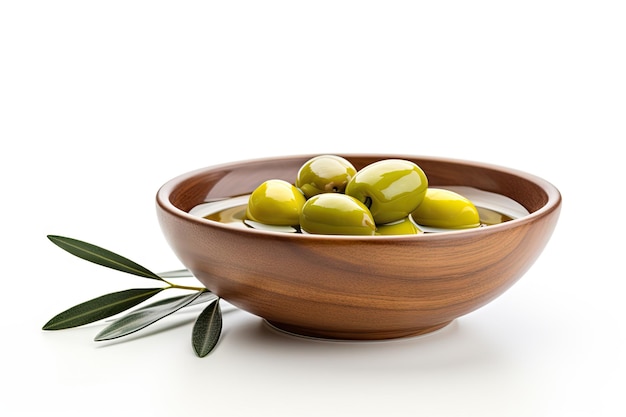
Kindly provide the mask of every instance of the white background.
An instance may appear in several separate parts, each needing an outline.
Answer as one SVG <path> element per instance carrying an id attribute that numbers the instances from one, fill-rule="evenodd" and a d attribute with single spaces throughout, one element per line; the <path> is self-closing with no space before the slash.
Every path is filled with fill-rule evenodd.
<path id="1" fill-rule="evenodd" d="M 624 316 L 624 151 L 617 146 L 626 139 L 626 9 L 622 1 L 315 1 L 124 1 L 4 1 L 0 3 L 0 97 L 2 258 L 2 346 L 0 414 L 7 416 L 324 416 L 328 415 L 527 416 L 625 416 L 626 338 Z M 169 318 L 128 338 L 108 343 L 92 342 L 102 323 L 60 332 L 42 332 L 41 325 L 61 310 L 104 293 L 144 285 L 144 280 L 81 261 L 48 242 L 46 234 L 58 234 L 85 240 L 124 255 L 157 272 L 181 267 L 162 237 L 155 216 L 154 195 L 161 184 L 182 172 L 218 163 L 265 156 L 344 152 L 370 152 L 444 156 L 481 161 L 522 169 L 551 181 L 563 193 L 563 211 L 553 238 L 531 270 L 503 296 L 432 336 L 378 343 L 338 343 L 300 339 L 273 332 L 258 318 L 237 310 L 225 313 L 222 341 L 209 357 L 198 359 L 189 342 L 194 312 Z"/>

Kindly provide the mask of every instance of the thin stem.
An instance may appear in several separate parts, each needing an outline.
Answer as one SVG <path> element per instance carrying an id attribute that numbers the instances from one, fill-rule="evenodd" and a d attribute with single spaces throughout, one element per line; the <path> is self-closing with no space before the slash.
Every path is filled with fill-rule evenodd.
<path id="1" fill-rule="evenodd" d="M 188 286 L 185 285 L 173 284 L 166 281 L 170 286 L 170 288 L 174 288 L 186 290 L 202 291 L 206 291 L 208 290 L 204 287 Z"/>
<path id="2" fill-rule="evenodd" d="M 162 281 L 169 285 L 169 288 L 174 288 L 186 290 L 203 291 L 207 291 L 206 287 L 187 286 L 183 285 L 175 284 L 167 280 L 166 278 L 176 278 L 195 277 L 189 270 L 185 269 L 177 270 L 163 272 L 158 274 Z"/>

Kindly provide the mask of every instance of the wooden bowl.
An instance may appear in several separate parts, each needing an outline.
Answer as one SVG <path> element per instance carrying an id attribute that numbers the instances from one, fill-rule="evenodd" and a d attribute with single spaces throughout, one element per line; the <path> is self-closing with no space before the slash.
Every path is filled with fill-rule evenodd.
<path id="1" fill-rule="evenodd" d="M 560 212 L 561 198 L 559 191 L 545 180 L 521 171 L 481 163 L 419 156 L 353 154 L 344 156 L 359 169 L 379 159 L 396 158 L 411 160 L 424 170 L 431 186 L 461 185 L 501 194 L 519 202 L 531 214 L 505 223 L 468 230 L 408 236 L 337 236 L 284 233 L 240 228 L 188 214 L 195 205 L 214 199 L 248 194 L 266 179 L 279 178 L 293 183 L 299 167 L 313 155 L 287 156 L 229 163 L 197 170 L 174 178 L 162 186 L 156 196 L 158 219 L 166 240 L 182 263 L 210 290 L 228 302 L 265 320 L 282 330 L 308 336 L 338 339 L 387 339 L 427 333 L 443 327 L 455 319 L 477 309 L 499 296 L 516 282 L 531 266 L 543 250 L 555 227 Z"/>

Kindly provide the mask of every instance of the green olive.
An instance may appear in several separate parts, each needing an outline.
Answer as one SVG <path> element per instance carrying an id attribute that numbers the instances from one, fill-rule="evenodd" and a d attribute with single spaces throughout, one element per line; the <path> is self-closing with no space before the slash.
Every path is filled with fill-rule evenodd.
<path id="1" fill-rule="evenodd" d="M 334 193 L 323 193 L 314 196 L 307 200 L 302 209 L 300 217 L 300 227 L 303 232 L 315 234 L 342 235 L 375 235 L 376 226 L 370 212 L 364 204 L 354 198 L 344 194 Z"/>
<path id="2" fill-rule="evenodd" d="M 298 225 L 301 211 L 306 199 L 300 190 L 286 181 L 278 179 L 271 179 L 264 182 L 255 189 L 249 197 L 246 212 L 246 217 L 251 220 L 265 224 L 291 226 Z"/>
<path id="3" fill-rule="evenodd" d="M 423 199 L 428 185 L 427 177 L 421 168 L 411 161 L 399 159 L 387 159 L 375 162 L 359 170 L 346 187 L 345 193 L 354 197 L 366 205 L 371 212 L 376 224 L 384 224 L 403 219 L 416 209 Z"/>
<path id="4" fill-rule="evenodd" d="M 470 200 L 455 192 L 449 190 L 436 188 L 428 188 L 423 201 L 411 214 L 414 220 L 417 224 L 425 226 L 449 229 L 462 229 L 478 227 L 480 223 L 478 210 Z"/>
<path id="5" fill-rule="evenodd" d="M 408 217 L 391 223 L 382 224 L 377 226 L 376 235 L 412 235 L 422 233 L 422 232 L 414 222 Z"/>
<path id="6" fill-rule="evenodd" d="M 302 165 L 297 174 L 295 185 L 300 188 L 307 198 L 322 193 L 332 192 L 343 193 L 348 182 L 356 173 L 356 168 L 347 160 L 339 156 L 331 155 L 320 155 L 310 159 Z"/>

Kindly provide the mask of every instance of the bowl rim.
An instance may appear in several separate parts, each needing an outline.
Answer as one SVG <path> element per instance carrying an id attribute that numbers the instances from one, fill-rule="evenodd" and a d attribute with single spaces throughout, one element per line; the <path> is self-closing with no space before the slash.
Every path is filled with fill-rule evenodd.
<path id="1" fill-rule="evenodd" d="M 420 159 L 435 162 L 458 164 L 478 168 L 498 171 L 524 179 L 537 185 L 546 193 L 547 201 L 543 206 L 528 215 L 499 224 L 476 228 L 455 230 L 451 230 L 444 233 L 422 233 L 414 235 L 380 235 L 370 236 L 348 235 L 334 235 L 287 233 L 267 230 L 239 228 L 226 224 L 193 215 L 175 206 L 170 200 L 171 193 L 182 183 L 194 177 L 208 172 L 251 163 L 293 159 L 305 159 L 320 155 L 321 154 L 289 154 L 237 160 L 203 167 L 188 171 L 172 178 L 159 187 L 156 194 L 156 203 L 159 208 L 174 216 L 201 226 L 222 229 L 230 233 L 251 236 L 268 237 L 293 240 L 311 239 L 318 240 L 372 242 L 424 239 L 431 240 L 448 239 L 455 236 L 472 234 L 479 236 L 522 226 L 543 217 L 560 208 L 562 197 L 557 187 L 550 182 L 536 175 L 517 169 L 491 163 L 447 157 L 408 154 L 404 155 L 388 153 L 337 153 L 333 154 L 348 158 L 383 158 Z"/>

